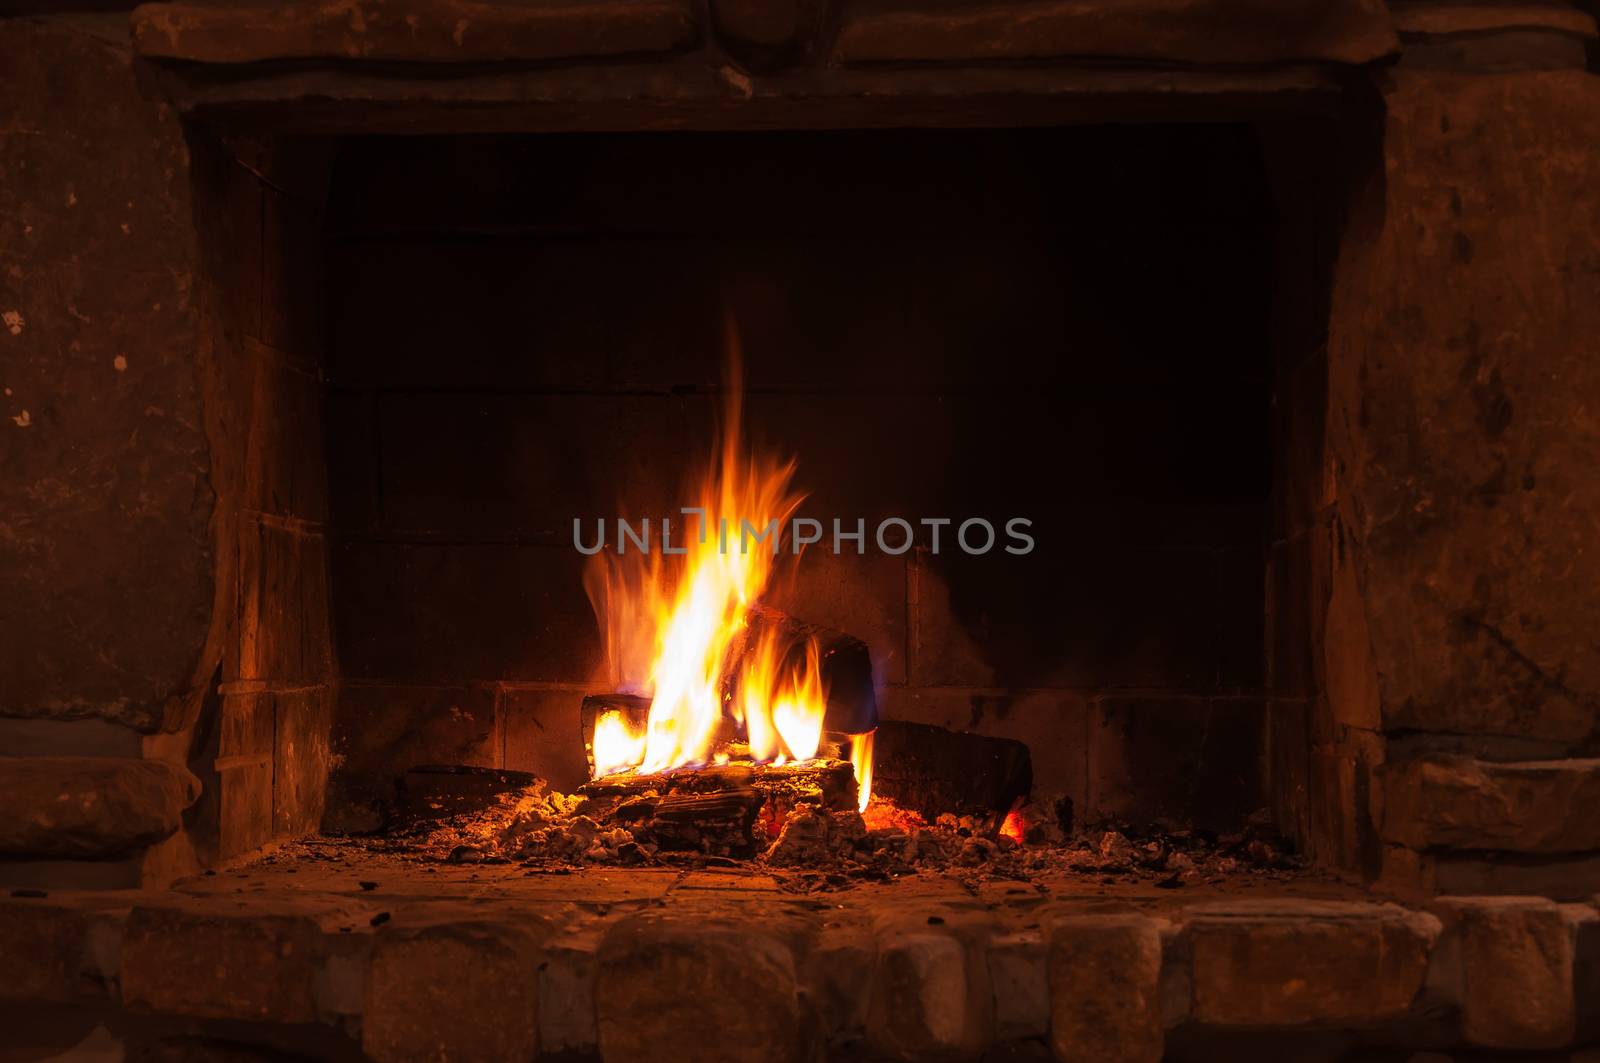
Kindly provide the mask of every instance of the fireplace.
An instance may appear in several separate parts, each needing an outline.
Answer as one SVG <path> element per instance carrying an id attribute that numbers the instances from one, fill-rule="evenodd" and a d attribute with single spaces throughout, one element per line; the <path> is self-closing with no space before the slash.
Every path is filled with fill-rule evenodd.
<path id="1" fill-rule="evenodd" d="M 637 1059 L 1131 1059 L 1568 1050 L 1595 1041 L 1600 837 L 1580 810 L 1597 789 L 1593 407 L 1595 102 L 1592 18 L 1572 7 L 1205 0 L 1191 5 L 610 0 L 584 5 L 361 0 L 353 5 L 153 3 L 128 12 L 0 15 L 14 40 L 0 171 L 2 402 L 0 502 L 0 731 L 0 951 L 15 974 L 0 1001 L 22 1058 Z"/>

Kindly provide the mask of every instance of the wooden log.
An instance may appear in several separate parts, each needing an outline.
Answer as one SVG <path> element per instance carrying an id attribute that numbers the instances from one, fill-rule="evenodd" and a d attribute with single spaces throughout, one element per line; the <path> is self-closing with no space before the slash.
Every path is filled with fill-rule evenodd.
<path id="1" fill-rule="evenodd" d="M 886 720 L 877 730 L 874 751 L 873 792 L 931 819 L 942 813 L 988 817 L 1005 816 L 1032 788 L 1032 769 L 1028 747 L 1022 742 L 958 732 L 922 724 Z"/>

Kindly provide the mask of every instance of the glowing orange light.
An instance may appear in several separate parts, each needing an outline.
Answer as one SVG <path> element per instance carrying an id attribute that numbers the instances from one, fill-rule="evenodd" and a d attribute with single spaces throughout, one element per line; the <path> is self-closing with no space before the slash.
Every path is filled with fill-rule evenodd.
<path id="1" fill-rule="evenodd" d="M 1000 834 L 1020 844 L 1023 842 L 1026 826 L 1020 810 L 1013 809 L 1006 817 L 1000 828 Z"/>

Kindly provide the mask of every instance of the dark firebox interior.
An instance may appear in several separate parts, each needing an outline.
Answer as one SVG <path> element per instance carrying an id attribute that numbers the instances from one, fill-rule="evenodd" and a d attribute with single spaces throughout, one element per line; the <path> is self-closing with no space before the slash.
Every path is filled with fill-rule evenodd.
<path id="1" fill-rule="evenodd" d="M 609 684 L 572 537 L 573 519 L 672 514 L 688 473 L 703 462 L 719 402 L 725 319 L 743 346 L 746 433 L 756 445 L 798 458 L 805 517 L 868 527 L 867 553 L 812 551 L 778 605 L 867 640 L 880 674 L 884 715 L 1025 740 L 1035 761 L 1036 794 L 1085 821 L 1115 817 L 1228 828 L 1272 801 L 1276 746 L 1303 742 L 1301 681 L 1268 614 L 1296 533 L 1284 499 L 1297 428 L 1274 402 L 1314 344 L 1296 326 L 1316 285 L 1302 188 L 1275 197 L 1270 132 L 1244 124 L 1049 129 L 360 138 L 338 143 L 321 231 L 326 288 L 325 424 L 329 463 L 331 603 L 339 688 L 333 723 L 334 775 L 325 825 L 366 830 L 381 824 L 395 776 L 416 763 L 460 763 L 534 771 L 567 788 L 584 777 L 578 702 Z M 964 556 L 947 528 L 940 549 L 886 556 L 870 531 L 885 517 L 1029 518 L 1032 554 Z"/>

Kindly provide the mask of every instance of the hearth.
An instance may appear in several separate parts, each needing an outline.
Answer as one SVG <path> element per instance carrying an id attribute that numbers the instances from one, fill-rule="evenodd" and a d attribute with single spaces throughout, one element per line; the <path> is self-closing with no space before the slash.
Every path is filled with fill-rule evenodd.
<path id="1" fill-rule="evenodd" d="M 0 883 L 0 1020 L 19 1058 L 818 1060 L 1409 1058 L 1413 1052 L 1568 1052 L 1598 1039 L 1600 828 L 1575 813 L 1600 794 L 1594 452 L 1596 170 L 1594 20 L 1573 7 L 1319 0 L 1090 3 L 862 0 L 387 0 L 239 5 L 190 0 L 88 15 L 40 2 L 0 17 L 0 404 Z"/>

